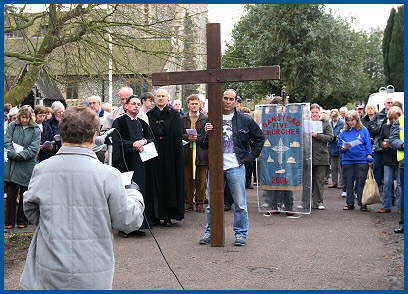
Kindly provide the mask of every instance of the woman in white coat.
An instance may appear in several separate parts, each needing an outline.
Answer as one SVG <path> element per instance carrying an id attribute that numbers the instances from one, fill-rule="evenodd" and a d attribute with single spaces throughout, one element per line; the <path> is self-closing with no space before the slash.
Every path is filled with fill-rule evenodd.
<path id="1" fill-rule="evenodd" d="M 25 289 L 111 289 L 114 271 L 113 237 L 112 228 L 128 232 L 136 230 L 142 225 L 144 205 L 142 195 L 135 189 L 123 185 L 119 171 L 98 161 L 97 157 L 91 149 L 98 126 L 98 118 L 91 109 L 84 107 L 71 107 L 65 111 L 60 122 L 61 137 L 64 143 L 56 155 L 36 165 L 27 191 L 24 195 L 24 211 L 29 221 L 37 226 L 30 246 L 20 285 Z"/>

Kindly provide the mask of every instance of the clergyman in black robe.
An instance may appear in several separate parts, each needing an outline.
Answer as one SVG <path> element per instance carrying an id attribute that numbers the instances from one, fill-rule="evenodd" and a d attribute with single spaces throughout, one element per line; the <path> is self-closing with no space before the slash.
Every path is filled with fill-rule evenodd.
<path id="1" fill-rule="evenodd" d="M 140 100 L 135 96 L 130 96 L 124 106 L 130 109 L 123 115 L 114 120 L 112 127 L 118 130 L 112 133 L 113 141 L 112 165 L 122 172 L 134 171 L 132 179 L 138 186 L 144 198 L 145 206 L 145 214 L 150 226 L 154 224 L 158 221 L 158 210 L 157 199 L 159 187 L 157 177 L 152 171 L 155 167 L 152 159 L 142 163 L 139 152 L 135 147 L 135 142 L 140 142 L 145 145 L 154 141 L 152 132 L 148 124 L 142 120 L 136 117 L 140 105 L 135 105 L 134 103 L 140 104 Z M 146 219 L 141 228 L 147 228 Z"/>
<path id="2" fill-rule="evenodd" d="M 158 160 L 157 172 L 159 179 L 160 186 L 159 203 L 159 211 L 160 219 L 164 221 L 164 226 L 171 226 L 171 219 L 180 220 L 184 219 L 184 164 L 182 140 L 182 122 L 179 113 L 172 109 L 168 104 L 168 94 L 166 90 L 162 89 L 157 89 L 155 96 L 155 107 L 147 112 L 149 123 L 158 146 Z"/>

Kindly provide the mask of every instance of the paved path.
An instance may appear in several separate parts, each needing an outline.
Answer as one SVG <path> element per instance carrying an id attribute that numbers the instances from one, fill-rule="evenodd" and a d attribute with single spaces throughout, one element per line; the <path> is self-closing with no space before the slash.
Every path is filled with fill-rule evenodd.
<path id="1" fill-rule="evenodd" d="M 204 227 L 205 215 L 191 212 L 186 214 L 185 220 L 170 228 L 154 227 L 154 233 L 166 257 L 185 289 L 340 289 L 402 289 L 403 236 L 393 234 L 392 229 L 398 222 L 398 215 L 396 211 L 382 216 L 374 212 L 377 206 L 370 207 L 370 212 L 366 213 L 358 211 L 343 211 L 344 202 L 338 189 L 326 189 L 326 210 L 322 211 L 313 210 L 311 214 L 295 219 L 280 215 L 266 217 L 257 212 L 256 198 L 254 190 L 248 190 L 250 225 L 248 245 L 244 247 L 236 247 L 232 245 L 234 238 L 232 228 L 232 212 L 226 212 L 226 243 L 224 248 L 216 248 L 197 244 Z M 181 288 L 165 263 L 150 233 L 143 237 L 136 237 L 125 239 L 115 236 L 115 251 L 116 265 L 113 289 L 128 289 L 177 290 Z M 23 266 L 17 265 L 13 272 L 14 283 L 10 277 L 5 277 L 5 287 L 13 289 Z"/>

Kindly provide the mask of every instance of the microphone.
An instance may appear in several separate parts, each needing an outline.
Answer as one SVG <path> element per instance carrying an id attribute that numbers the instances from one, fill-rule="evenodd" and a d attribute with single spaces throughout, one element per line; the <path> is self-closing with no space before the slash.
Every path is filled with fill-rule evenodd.
<path id="1" fill-rule="evenodd" d="M 98 146 L 103 147 L 103 146 L 105 143 L 106 138 L 110 135 L 112 134 L 112 133 L 115 129 L 116 128 L 111 128 L 102 135 L 98 136 L 96 136 L 95 141 L 95 145 L 94 147 Z"/>
<path id="2" fill-rule="evenodd" d="M 112 128 L 110 129 L 104 133 L 105 138 L 106 137 L 112 134 L 115 129 L 116 128 Z"/>

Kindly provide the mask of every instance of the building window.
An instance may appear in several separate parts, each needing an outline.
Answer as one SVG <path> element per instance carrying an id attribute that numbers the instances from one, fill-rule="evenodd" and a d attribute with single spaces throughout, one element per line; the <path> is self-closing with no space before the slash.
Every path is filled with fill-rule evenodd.
<path id="1" fill-rule="evenodd" d="M 6 35 L 7 38 L 22 38 L 22 35 L 20 31 L 18 30 L 14 30 L 16 31 L 7 32 Z"/>
<path id="2" fill-rule="evenodd" d="M 149 84 L 147 81 L 141 80 L 131 80 L 126 84 L 130 85 L 128 86 L 133 89 L 133 93 L 139 97 L 141 97 L 142 94 L 149 91 Z"/>
<path id="3" fill-rule="evenodd" d="M 66 87 L 66 99 L 78 99 L 79 97 L 79 86 L 77 82 L 70 82 Z"/>

